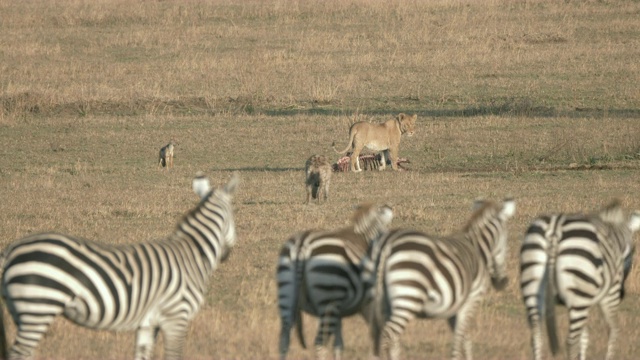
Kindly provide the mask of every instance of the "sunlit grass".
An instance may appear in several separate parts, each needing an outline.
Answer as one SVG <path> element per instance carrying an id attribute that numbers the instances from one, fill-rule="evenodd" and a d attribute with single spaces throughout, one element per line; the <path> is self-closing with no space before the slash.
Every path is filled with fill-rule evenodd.
<path id="1" fill-rule="evenodd" d="M 185 352 L 186 358 L 277 358 L 278 320 L 274 271 L 279 248 L 288 236 L 301 229 L 343 227 L 356 203 L 382 200 L 394 206 L 394 224 L 445 235 L 463 225 L 475 198 L 516 197 L 518 210 L 510 226 L 510 285 L 503 294 L 490 294 L 478 314 L 473 339 L 477 359 L 529 358 L 529 338 L 517 283 L 519 241 L 529 221 L 541 212 L 591 210 L 618 196 L 629 209 L 640 209 L 640 149 L 637 15 L 640 5 L 632 2 L 482 1 L 288 1 L 239 2 L 230 0 L 173 2 L 85 1 L 67 0 L 54 4 L 44 1 L 0 2 L 2 41 L 0 53 L 0 153 L 1 245 L 33 232 L 56 230 L 111 244 L 157 239 L 170 233 L 181 215 L 198 202 L 189 185 L 199 169 L 210 175 L 213 185 L 221 185 L 237 170 L 242 178 L 235 201 L 239 242 L 230 259 L 217 270 L 205 305 L 191 327 Z M 348 125 L 355 120 L 382 122 L 401 112 L 419 114 L 415 137 L 403 137 L 399 153 L 410 160 L 409 171 L 334 174 L 328 204 L 304 206 L 303 163 L 313 153 L 338 159 L 330 145 L 346 146 Z M 38 351 L 43 358 L 129 358 L 133 355 L 134 333 L 91 332 L 58 320 Z M 401 340 L 406 358 L 447 358 L 452 337 L 444 321 L 415 321 Z M 629 279 L 621 324 L 620 358 L 633 359 L 638 350 L 640 278 L 634 269 Z M 346 358 L 368 359 L 370 343 L 364 321 L 353 317 L 345 323 Z M 599 315 L 594 316 L 589 357 L 604 357 L 606 327 Z M 172 172 L 157 169 L 157 151 L 173 137 L 178 143 Z M 302 350 L 293 337 L 292 358 L 313 358 L 313 349 Z M 305 335 L 311 344 L 316 320 L 305 316 Z M 6 322 L 13 340 L 13 326 Z"/>

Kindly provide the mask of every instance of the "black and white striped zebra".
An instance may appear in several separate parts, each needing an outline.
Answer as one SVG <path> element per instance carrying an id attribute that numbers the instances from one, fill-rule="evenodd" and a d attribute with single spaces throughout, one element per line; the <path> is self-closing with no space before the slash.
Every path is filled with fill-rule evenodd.
<path id="1" fill-rule="evenodd" d="M 376 298 L 369 322 L 374 348 L 374 357 L 381 355 L 397 360 L 400 354 L 399 338 L 410 321 L 415 318 L 446 318 L 454 334 L 452 358 L 457 359 L 464 351 L 467 359 L 471 359 L 471 342 L 467 333 L 468 323 L 482 297 L 492 285 L 500 291 L 507 285 L 506 258 L 508 249 L 507 238 L 507 220 L 515 214 L 515 202 L 507 198 L 502 204 L 489 201 L 476 202 L 473 215 L 461 232 L 447 237 L 432 236 L 416 230 L 402 229 L 391 230 L 381 237 L 372 256 L 377 263 Z"/>
<path id="2" fill-rule="evenodd" d="M 613 359 L 616 340 L 619 334 L 617 315 L 618 307 L 624 295 L 624 282 L 631 268 L 634 249 L 633 234 L 640 226 L 640 212 L 636 212 L 628 218 L 616 200 L 594 214 L 559 214 L 537 217 L 531 224 L 526 232 L 520 255 L 520 284 L 529 324 L 534 359 L 539 360 L 542 356 L 541 322 L 546 322 L 551 352 L 555 355 L 559 349 L 555 317 L 555 304 L 560 303 L 568 308 L 569 328 L 567 347 L 569 359 L 585 359 L 588 340 L 586 325 L 589 311 L 595 304 L 599 306 L 610 329 L 606 359 Z"/>
<path id="3" fill-rule="evenodd" d="M 231 198 L 240 179 L 235 174 L 224 187 L 212 190 L 207 179 L 200 175 L 193 180 L 193 189 L 201 198 L 199 205 L 186 214 L 172 234 L 164 240 L 120 246 L 110 246 L 57 233 L 44 233 L 27 237 L 10 244 L 2 254 L 2 291 L 7 306 L 17 328 L 17 336 L 9 354 L 10 359 L 30 358 L 56 316 L 61 315 L 79 325 L 94 329 L 137 332 L 135 359 L 147 359 L 151 357 L 158 332 L 162 330 L 166 359 L 181 358 L 189 323 L 204 302 L 210 277 L 220 262 L 224 261 L 237 240 Z M 0 333 L 5 334 L 4 323 Z"/>
<path id="4" fill-rule="evenodd" d="M 391 208 L 387 206 L 366 205 L 359 208 L 354 215 L 352 225 L 338 231 L 306 231 L 295 234 L 284 245 L 279 256 L 277 272 L 279 309 L 281 318 L 280 355 L 284 359 L 289 349 L 291 329 L 295 324 L 302 347 L 306 348 L 302 328 L 302 310 L 319 318 L 318 332 L 315 341 L 317 358 L 323 358 L 326 354 L 325 346 L 331 335 L 335 336 L 334 341 L 334 357 L 340 358 L 343 347 L 341 324 L 341 318 L 358 313 L 372 298 L 372 290 L 374 270 L 373 264 L 367 256 L 370 246 L 391 223 L 393 215 Z"/>

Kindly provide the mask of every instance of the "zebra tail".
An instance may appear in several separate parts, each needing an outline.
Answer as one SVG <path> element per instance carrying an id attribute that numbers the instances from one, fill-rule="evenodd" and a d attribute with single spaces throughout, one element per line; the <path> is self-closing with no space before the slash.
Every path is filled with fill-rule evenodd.
<path id="1" fill-rule="evenodd" d="M 300 259 L 299 255 L 295 263 L 295 272 L 294 295 L 294 303 L 292 308 L 293 314 L 293 321 L 296 327 L 296 332 L 301 345 L 305 349 L 307 348 L 305 338 L 304 339 L 303 322 L 302 313 L 300 304 L 301 302 L 300 298 L 303 296 L 303 292 L 305 289 L 304 273 L 306 262 Z"/>
<path id="2" fill-rule="evenodd" d="M 547 264 L 541 287 L 544 293 L 544 312 L 539 312 L 540 314 L 544 313 L 550 349 L 554 356 L 559 352 L 559 343 L 558 338 L 555 312 L 556 300 L 555 294 L 557 289 L 555 270 L 555 266 L 557 251 L 557 237 L 553 236 L 550 245 Z"/>
<path id="3" fill-rule="evenodd" d="M 384 330 L 385 324 L 390 315 L 390 305 L 388 299 L 386 286 L 385 271 L 386 261 L 390 251 L 390 246 L 385 242 L 376 245 L 380 247 L 378 257 L 376 261 L 375 291 L 373 305 L 370 316 L 371 333 L 374 349 L 374 354 L 377 358 L 380 354 L 382 333 Z"/>
<path id="4" fill-rule="evenodd" d="M 297 335 L 301 345 L 305 350 L 306 348 L 306 342 L 304 337 L 303 326 L 302 314 L 299 308 L 295 309 L 296 315 L 295 322 Z"/>
<path id="5" fill-rule="evenodd" d="M 4 300 L 0 299 L 0 360 L 8 359 L 7 348 L 6 333 L 4 317 L 4 309 L 5 305 Z M 12 246 L 7 246 L 4 250 L 0 255 L 0 269 L 4 269 L 4 266 L 6 259 L 7 254 L 12 250 Z"/>
<path id="6" fill-rule="evenodd" d="M 7 349 L 6 332 L 4 320 L 4 301 L 0 301 L 1 305 L 0 306 L 0 360 L 3 360 L 8 358 Z"/>

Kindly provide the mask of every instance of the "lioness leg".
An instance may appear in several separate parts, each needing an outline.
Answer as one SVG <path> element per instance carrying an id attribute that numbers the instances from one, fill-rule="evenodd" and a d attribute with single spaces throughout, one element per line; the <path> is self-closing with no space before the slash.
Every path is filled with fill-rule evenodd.
<path id="1" fill-rule="evenodd" d="M 389 151 L 389 159 L 393 170 L 398 170 L 397 162 L 398 158 L 398 151 L 396 147 L 396 149 L 390 148 Z"/>
<path id="2" fill-rule="evenodd" d="M 361 150 L 362 152 L 363 146 L 356 144 L 354 144 L 354 149 L 352 154 L 351 155 L 351 170 L 354 172 L 361 172 L 362 170 L 359 161 L 359 157 Z"/>
<path id="3" fill-rule="evenodd" d="M 378 169 L 380 171 L 382 171 L 386 169 L 386 162 L 385 153 L 388 151 L 384 150 L 380 152 L 381 162 L 381 163 Z"/>

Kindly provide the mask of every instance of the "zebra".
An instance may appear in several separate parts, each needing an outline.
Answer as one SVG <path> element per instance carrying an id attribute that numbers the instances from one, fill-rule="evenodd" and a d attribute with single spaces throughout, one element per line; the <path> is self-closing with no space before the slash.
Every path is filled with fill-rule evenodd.
<path id="1" fill-rule="evenodd" d="M 385 150 L 377 154 L 360 154 L 358 157 L 358 161 L 362 163 L 363 170 L 380 170 L 383 161 L 385 161 L 387 166 L 392 164 L 387 150 Z M 332 166 L 332 172 L 346 172 L 350 171 L 351 152 L 347 152 L 346 155 L 338 159 Z M 409 170 L 401 164 L 407 163 L 411 163 L 411 161 L 404 157 L 396 158 L 396 164 L 400 170 Z"/>
<path id="2" fill-rule="evenodd" d="M 162 240 L 119 246 L 110 246 L 58 233 L 45 233 L 29 236 L 10 244 L 4 251 L 0 259 L 2 269 L 2 293 L 9 311 L 17 328 L 16 339 L 8 355 L 10 359 L 31 358 L 55 317 L 61 314 L 78 325 L 93 329 L 117 331 L 136 331 L 135 359 L 147 359 L 151 357 L 158 333 L 163 333 L 166 360 L 180 358 L 190 322 L 204 302 L 210 276 L 221 262 L 225 261 L 236 241 L 236 232 L 231 200 L 240 179 L 235 173 L 224 187 L 212 189 L 204 175 L 193 179 L 193 189 L 201 199 L 198 205 L 184 216 L 170 236 Z M 0 339 L 6 334 L 3 322 L 0 326 Z"/>
<path id="3" fill-rule="evenodd" d="M 371 292 L 373 281 L 371 277 L 374 273 L 373 264 L 366 255 L 371 243 L 376 240 L 392 221 L 393 213 L 389 206 L 368 204 L 360 207 L 355 213 L 352 219 L 352 225 L 337 231 L 302 231 L 290 237 L 283 246 L 279 256 L 277 272 L 279 310 L 281 319 L 281 330 L 279 347 L 281 359 L 285 359 L 289 349 L 291 328 L 295 325 L 301 345 L 306 348 L 302 327 L 302 310 L 319 318 L 319 325 L 315 341 L 317 358 L 324 358 L 326 354 L 325 346 L 330 336 L 334 334 L 334 357 L 340 359 L 343 346 L 341 329 L 341 318 L 352 315 L 363 310 L 373 296 Z"/>
<path id="4" fill-rule="evenodd" d="M 619 333 L 617 315 L 618 307 L 624 296 L 624 282 L 631 268 L 634 250 L 633 233 L 640 228 L 640 212 L 636 211 L 629 218 L 625 215 L 618 200 L 614 200 L 599 211 L 589 214 L 557 214 L 540 216 L 533 220 L 526 232 L 520 253 L 520 285 L 529 325 L 534 359 L 539 360 L 542 355 L 541 321 L 546 323 L 551 352 L 555 355 L 559 349 L 556 329 L 555 312 L 556 302 L 568 308 L 569 328 L 567 350 L 570 359 L 585 359 L 589 336 L 585 327 L 590 309 L 595 305 L 599 306 L 609 327 L 609 337 L 606 359 L 613 359 L 615 343 Z"/>
<path id="5" fill-rule="evenodd" d="M 389 231 L 379 239 L 372 254 L 377 269 L 374 305 L 368 316 L 374 356 L 379 359 L 380 353 L 392 359 L 398 359 L 400 354 L 399 338 L 412 318 L 446 318 L 454 334 L 452 354 L 453 359 L 458 359 L 464 350 L 467 359 L 471 359 L 471 342 L 467 332 L 468 322 L 491 283 L 496 290 L 503 290 L 508 282 L 506 271 L 507 241 L 507 220 L 515 214 L 515 200 L 508 198 L 500 203 L 491 201 L 477 200 L 474 204 L 475 211 L 461 232 L 445 237 L 432 236 L 413 229 L 395 229 Z"/>

